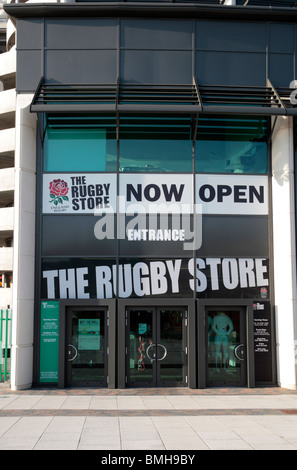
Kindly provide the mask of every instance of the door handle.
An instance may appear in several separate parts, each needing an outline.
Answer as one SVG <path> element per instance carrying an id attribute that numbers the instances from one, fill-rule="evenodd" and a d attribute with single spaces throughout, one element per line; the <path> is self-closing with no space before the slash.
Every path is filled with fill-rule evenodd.
<path id="1" fill-rule="evenodd" d="M 237 359 L 241 361 L 242 361 L 246 360 L 244 358 L 239 356 L 238 353 L 238 349 L 243 347 L 246 345 L 242 344 L 240 344 L 236 346 L 234 350 L 234 354 Z M 243 354 L 243 351 L 241 351 L 241 354 Z"/>
<path id="2" fill-rule="evenodd" d="M 148 358 L 152 361 L 155 361 L 156 360 L 154 356 L 154 358 L 151 358 L 148 352 L 150 349 L 151 348 L 157 345 L 153 344 L 150 344 L 147 348 L 146 350 L 146 354 Z M 155 354 L 154 355 L 155 357 Z"/>
<path id="3" fill-rule="evenodd" d="M 163 357 L 156 359 L 159 361 L 160 361 L 164 360 L 167 355 L 167 350 L 165 346 L 161 344 L 157 344 L 158 347 L 160 347 L 164 348 L 164 352 Z"/>
<path id="4" fill-rule="evenodd" d="M 74 353 L 75 353 L 73 357 L 67 360 L 70 362 L 71 362 L 76 359 L 78 353 L 77 349 L 74 345 L 70 344 L 68 344 L 68 347 L 72 347 L 74 349 Z M 68 354 L 70 354 L 70 350 L 69 349 Z"/>

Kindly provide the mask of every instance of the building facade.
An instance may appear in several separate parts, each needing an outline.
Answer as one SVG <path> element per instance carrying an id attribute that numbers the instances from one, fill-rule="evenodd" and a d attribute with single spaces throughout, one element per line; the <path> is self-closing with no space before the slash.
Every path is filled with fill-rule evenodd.
<path id="1" fill-rule="evenodd" d="M 13 239 L 14 217 L 14 161 L 15 139 L 15 85 L 16 59 L 14 39 L 14 29 L 12 26 L 12 22 L 7 20 L 7 17 L 3 9 L 3 2 L 0 2 L 0 98 L 0 209 L 0 284 L 0 309 L 12 308 L 12 282 L 13 260 Z"/>
<path id="2" fill-rule="evenodd" d="M 296 10 L 289 2 L 252 2 L 242 5 L 190 2 L 81 2 L 38 4 L 6 4 L 5 9 L 15 23 L 17 35 L 15 192 L 12 372 L 11 385 L 14 390 L 36 385 L 66 387 L 179 387 L 202 388 L 214 386 L 246 387 L 275 386 L 296 388 L 295 138 Z"/>

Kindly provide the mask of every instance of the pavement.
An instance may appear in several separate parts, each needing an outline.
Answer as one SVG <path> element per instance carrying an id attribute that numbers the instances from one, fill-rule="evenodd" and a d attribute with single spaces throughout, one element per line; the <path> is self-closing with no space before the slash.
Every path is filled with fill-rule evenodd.
<path id="1" fill-rule="evenodd" d="M 193 390 L 185 388 L 163 389 L 32 389 L 14 392 L 5 384 L 0 384 L 0 450 L 87 450 L 100 451 L 97 455 L 101 463 L 133 465 L 132 459 L 120 462 L 121 451 L 128 451 L 144 464 L 185 463 L 192 464 L 190 457 L 203 450 L 297 450 L 297 391 L 278 388 L 234 389 L 215 389 Z M 177 459 L 188 458 L 188 462 L 162 461 L 169 454 Z M 153 452 L 157 453 L 156 461 L 145 461 Z"/>

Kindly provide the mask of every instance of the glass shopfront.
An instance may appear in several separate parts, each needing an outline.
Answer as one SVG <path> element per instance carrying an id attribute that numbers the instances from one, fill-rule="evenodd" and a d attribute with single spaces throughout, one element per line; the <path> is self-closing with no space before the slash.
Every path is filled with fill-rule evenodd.
<path id="1" fill-rule="evenodd" d="M 259 384 L 272 382 L 273 353 L 272 346 L 273 324 L 270 309 L 271 296 L 269 226 L 269 153 L 268 138 L 269 120 L 263 117 L 203 116 L 197 121 L 192 115 L 120 115 L 118 119 L 111 115 L 46 116 L 42 163 L 39 174 L 42 208 L 39 217 L 41 238 L 40 255 L 38 263 L 40 302 L 60 302 L 60 319 L 66 339 L 59 343 L 64 352 L 59 362 L 60 383 L 72 386 L 111 386 L 110 375 L 115 377 L 113 386 L 149 387 L 172 386 L 251 386 L 253 376 Z M 264 308 L 268 343 L 262 348 L 257 323 Z M 109 301 L 120 302 L 115 310 L 114 330 L 110 330 L 107 305 Z"/>
<path id="2" fill-rule="evenodd" d="M 68 386 L 106 386 L 107 381 L 106 366 L 107 362 L 106 359 L 107 349 L 106 326 L 107 322 L 106 313 L 106 309 L 76 308 L 72 307 L 67 310 L 66 317 L 66 346 L 67 350 L 66 357 L 66 382 Z"/>
<path id="3" fill-rule="evenodd" d="M 207 383 L 209 386 L 222 385 L 237 385 L 242 386 L 246 384 L 246 349 L 247 345 L 246 340 L 246 333 L 245 314 L 244 309 L 240 308 L 228 309 L 212 309 L 208 308 L 207 315 L 208 334 L 207 339 Z"/>
<path id="4" fill-rule="evenodd" d="M 132 308 L 127 310 L 127 342 L 128 346 L 127 357 L 127 386 L 184 386 L 187 380 L 187 334 L 186 330 L 187 324 L 187 313 L 185 309 L 179 308 L 140 308 L 138 309 Z"/>

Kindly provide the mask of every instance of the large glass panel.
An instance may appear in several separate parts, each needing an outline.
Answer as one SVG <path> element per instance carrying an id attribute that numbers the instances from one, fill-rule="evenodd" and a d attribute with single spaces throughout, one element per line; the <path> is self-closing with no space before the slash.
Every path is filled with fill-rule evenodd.
<path id="1" fill-rule="evenodd" d="M 149 310 L 131 310 L 130 313 L 129 348 L 129 363 L 128 365 L 130 384 L 137 385 L 144 385 L 153 384 L 153 366 L 154 358 L 153 329 L 153 311 Z"/>
<path id="2" fill-rule="evenodd" d="M 240 310 L 217 310 L 208 312 L 208 385 L 216 385 L 241 384 L 242 372 L 241 368 L 245 358 L 245 353 L 244 346 L 241 342 L 242 336 L 240 317 Z"/>
<path id="3" fill-rule="evenodd" d="M 123 172 L 191 172 L 193 167 L 192 164 L 192 152 L 193 148 L 192 135 L 192 124 L 191 117 L 167 116 L 158 117 L 152 116 L 143 117 L 139 116 L 128 116 L 120 118 L 119 170 Z"/>
<path id="4" fill-rule="evenodd" d="M 71 368 L 71 385 L 100 384 L 105 382 L 105 310 L 90 311 L 72 311 L 72 331 L 71 344 L 68 345 L 70 353 L 68 360 Z"/>
<path id="5" fill-rule="evenodd" d="M 166 386 L 167 383 L 175 383 L 183 381 L 184 357 L 183 336 L 183 319 L 184 311 L 180 310 L 160 310 L 160 343 L 158 343 L 157 353 L 157 357 L 160 367 L 160 382 Z"/>
<path id="6" fill-rule="evenodd" d="M 199 117 L 195 152 L 196 154 L 196 172 L 217 173 L 231 173 L 238 174 L 242 173 L 257 174 L 267 174 L 267 118 L 263 117 L 246 117 L 236 116 L 234 117 L 214 116 L 212 117 Z"/>
<path id="7" fill-rule="evenodd" d="M 117 159 L 116 128 L 116 122 L 115 117 L 107 117 L 103 116 L 99 117 L 48 117 L 45 131 L 44 146 L 44 171 L 49 172 L 62 172 L 115 171 Z"/>

